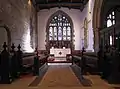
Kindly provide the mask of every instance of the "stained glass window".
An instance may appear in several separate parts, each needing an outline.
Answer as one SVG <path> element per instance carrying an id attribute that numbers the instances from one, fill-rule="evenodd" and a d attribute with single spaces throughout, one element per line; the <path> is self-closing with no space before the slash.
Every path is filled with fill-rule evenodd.
<path id="1" fill-rule="evenodd" d="M 66 33 L 66 27 L 63 27 L 63 40 L 66 40 L 67 33 L 66 35 L 67 31 Z"/>
<path id="2" fill-rule="evenodd" d="M 49 40 L 53 40 L 53 28 L 51 27 L 49 27 Z"/>
<path id="3" fill-rule="evenodd" d="M 57 40 L 57 27 L 54 27 L 54 40 Z"/>
<path id="4" fill-rule="evenodd" d="M 109 27 L 115 24 L 115 12 L 113 10 L 107 17 L 107 27 Z"/>
<path id="5" fill-rule="evenodd" d="M 62 14 L 58 13 L 60 14 L 55 15 L 52 19 L 49 24 L 49 40 L 52 40 L 57 41 L 55 40 L 62 41 L 60 40 L 68 41 L 66 40 L 70 41 L 71 39 L 71 26 L 70 21 L 67 17 Z"/>
<path id="6" fill-rule="evenodd" d="M 62 28 L 60 27 L 58 27 L 58 40 L 62 40 Z"/>

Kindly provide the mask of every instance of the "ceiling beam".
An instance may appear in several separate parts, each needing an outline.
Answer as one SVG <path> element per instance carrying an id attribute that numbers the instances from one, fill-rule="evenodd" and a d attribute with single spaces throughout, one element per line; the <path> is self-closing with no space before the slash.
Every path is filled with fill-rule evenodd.
<path id="1" fill-rule="evenodd" d="M 82 3 L 49 3 L 45 4 L 36 4 L 41 7 L 52 6 L 80 6 L 84 4 Z"/>

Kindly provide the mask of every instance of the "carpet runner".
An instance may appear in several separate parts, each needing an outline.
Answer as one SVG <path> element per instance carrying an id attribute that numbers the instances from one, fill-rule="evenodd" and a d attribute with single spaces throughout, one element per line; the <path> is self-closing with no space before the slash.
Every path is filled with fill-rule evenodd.
<path id="1" fill-rule="evenodd" d="M 45 87 L 80 87 L 82 86 L 87 87 L 85 86 L 90 87 L 92 86 L 92 84 L 90 80 L 86 79 L 81 75 L 80 70 L 74 65 L 69 66 L 71 65 L 51 65 L 49 66 L 47 67 L 49 68 L 43 68 L 45 69 L 41 71 L 48 71 L 46 72 L 40 72 L 41 74 L 37 77 L 35 79 L 29 86 L 32 87 L 40 86 Z"/>
<path id="2" fill-rule="evenodd" d="M 71 66 L 63 65 L 65 66 L 61 65 L 63 66 L 58 65 L 60 66 L 54 65 L 53 65 L 49 67 L 47 72 L 40 83 L 39 86 L 43 86 L 47 87 L 45 86 L 50 87 L 70 87 L 83 86 L 81 84 L 75 75 L 70 67 Z"/>

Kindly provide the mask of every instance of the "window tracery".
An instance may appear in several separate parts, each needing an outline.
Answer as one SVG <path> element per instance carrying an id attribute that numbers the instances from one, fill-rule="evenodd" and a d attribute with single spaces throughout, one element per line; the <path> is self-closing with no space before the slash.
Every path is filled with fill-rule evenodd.
<path id="1" fill-rule="evenodd" d="M 46 47 L 48 50 L 53 47 L 56 48 L 72 48 L 70 49 L 74 48 L 72 40 L 73 34 L 73 26 L 71 18 L 65 13 L 61 11 L 57 11 L 56 13 L 52 15 L 50 19 L 48 20 L 47 29 L 47 38 L 46 43 L 47 41 Z"/>
<path id="2" fill-rule="evenodd" d="M 112 11 L 112 12 L 108 14 L 107 19 L 107 27 L 109 27 L 115 25 L 116 21 L 115 23 L 115 11 Z"/>
<path id="3" fill-rule="evenodd" d="M 71 39 L 71 26 L 70 22 L 68 18 L 65 17 L 67 16 L 62 15 L 59 13 L 58 15 L 54 16 L 50 22 L 49 27 L 49 40 L 56 40 L 61 41 L 62 40 L 66 41 L 66 40 L 70 41 Z"/>

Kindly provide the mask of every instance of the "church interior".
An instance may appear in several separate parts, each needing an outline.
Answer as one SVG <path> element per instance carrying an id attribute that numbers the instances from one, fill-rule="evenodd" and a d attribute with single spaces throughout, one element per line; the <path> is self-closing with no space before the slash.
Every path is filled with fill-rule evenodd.
<path id="1" fill-rule="evenodd" d="M 70 89 L 120 89 L 120 27 L 120 0 L 0 0 L 0 89 L 35 89 Z"/>

